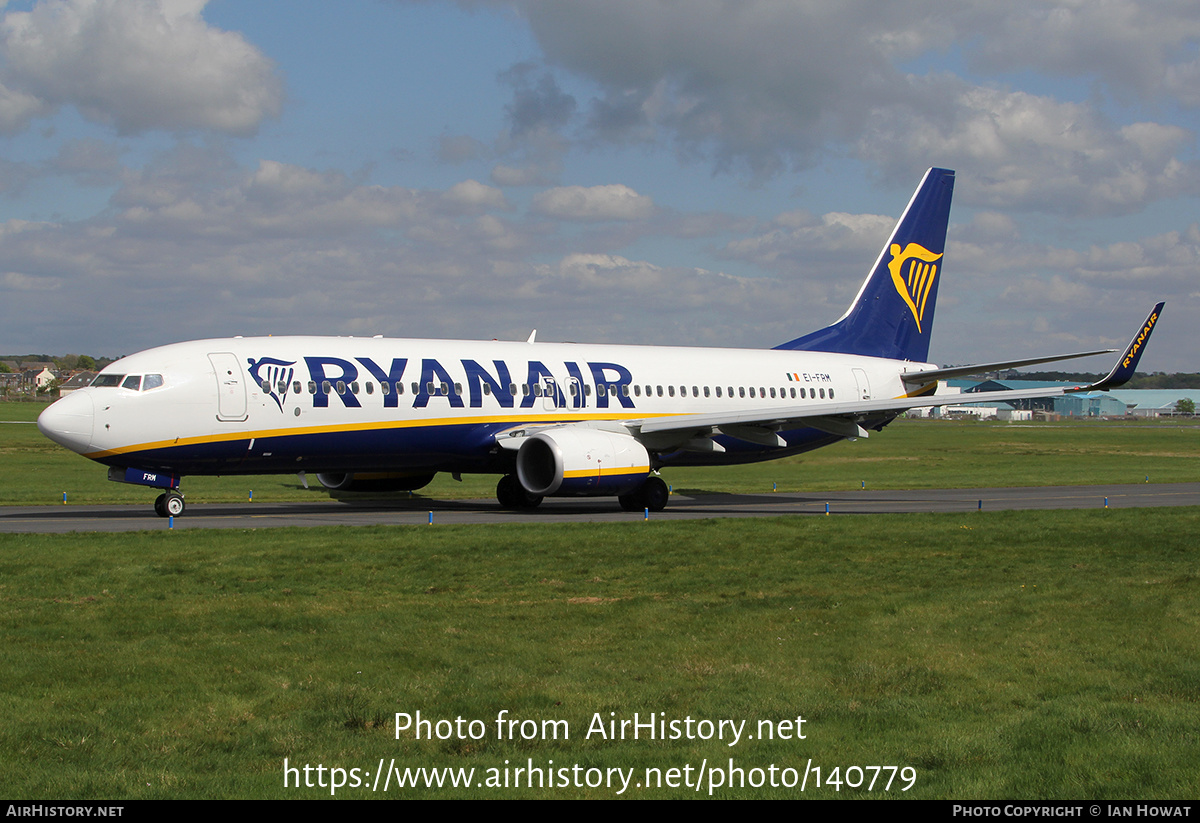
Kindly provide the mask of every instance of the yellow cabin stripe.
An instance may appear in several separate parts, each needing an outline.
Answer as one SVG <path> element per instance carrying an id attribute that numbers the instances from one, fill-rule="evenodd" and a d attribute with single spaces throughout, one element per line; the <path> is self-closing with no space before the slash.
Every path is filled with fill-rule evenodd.
<path id="1" fill-rule="evenodd" d="M 89 453 L 83 456 L 94 459 L 156 449 L 203 444 L 276 437 L 414 428 L 429 428 L 470 425 L 493 424 L 508 424 L 514 427 L 530 424 L 557 423 L 566 424 L 588 420 L 611 421 L 629 419 L 630 415 L 594 414 L 577 415 L 565 420 L 561 415 L 547 414 L 520 417 L 500 416 L 489 416 L 454 418 L 433 418 L 421 420 L 383 421 L 276 429 L 264 429 L 248 431 L 237 431 L 142 443 Z M 638 420 L 652 417 L 673 416 L 665 414 L 639 415 Z"/>

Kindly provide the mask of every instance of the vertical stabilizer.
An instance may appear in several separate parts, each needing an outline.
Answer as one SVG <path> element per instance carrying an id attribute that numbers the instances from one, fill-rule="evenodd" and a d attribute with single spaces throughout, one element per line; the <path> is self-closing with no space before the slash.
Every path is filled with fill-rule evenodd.
<path id="1" fill-rule="evenodd" d="M 832 352 L 925 362 L 928 356 L 930 335 L 942 266 L 955 172 L 932 167 L 927 172 L 851 306 L 843 317 L 830 326 L 775 347 L 781 349 Z"/>

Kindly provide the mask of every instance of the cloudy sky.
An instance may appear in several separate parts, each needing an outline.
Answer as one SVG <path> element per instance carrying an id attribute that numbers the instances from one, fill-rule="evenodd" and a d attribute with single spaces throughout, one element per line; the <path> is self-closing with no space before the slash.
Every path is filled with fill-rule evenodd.
<path id="1" fill-rule="evenodd" d="M 958 181 L 931 357 L 946 364 L 1123 345 L 1156 300 L 1169 301 L 1143 370 L 1200 370 L 1194 331 L 1200 316 L 1200 5 L 1193 0 L 891 0 L 571 0 L 464 0 L 457 2 L 270 0 L 0 0 L 0 352 L 120 354 L 183 339 L 244 334 L 321 334 L 524 339 L 536 327 L 538 339 L 769 347 L 840 316 L 927 166 L 956 168 Z"/>

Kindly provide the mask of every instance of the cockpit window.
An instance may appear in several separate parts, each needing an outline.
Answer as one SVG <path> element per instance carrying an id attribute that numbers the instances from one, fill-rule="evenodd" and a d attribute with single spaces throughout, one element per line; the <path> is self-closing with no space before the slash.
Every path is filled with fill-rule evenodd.
<path id="1" fill-rule="evenodd" d="M 99 374 L 89 386 L 94 387 L 119 387 L 134 391 L 146 391 L 164 386 L 164 380 L 162 374 L 134 375 L 112 374 Z"/>

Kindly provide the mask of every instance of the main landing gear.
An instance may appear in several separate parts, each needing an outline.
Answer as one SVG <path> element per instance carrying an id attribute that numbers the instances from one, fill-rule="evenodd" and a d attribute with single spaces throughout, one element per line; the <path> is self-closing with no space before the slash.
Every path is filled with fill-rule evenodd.
<path id="1" fill-rule="evenodd" d="M 647 509 L 653 512 L 658 512 L 664 510 L 669 498 L 669 490 L 665 482 L 660 477 L 650 476 L 637 491 L 617 497 L 623 511 L 641 511 Z"/>
<path id="2" fill-rule="evenodd" d="M 155 513 L 162 517 L 179 516 L 185 511 L 185 503 L 183 495 L 173 490 L 159 495 L 154 504 Z"/>
<path id="3" fill-rule="evenodd" d="M 496 493 L 497 500 L 503 508 L 514 510 L 529 510 L 539 507 L 544 497 L 530 494 L 513 475 L 504 475 L 498 482 Z"/>
<path id="4" fill-rule="evenodd" d="M 669 498 L 669 490 L 666 484 L 661 478 L 652 476 L 647 479 L 640 488 L 633 492 L 617 497 L 622 509 L 631 512 L 647 510 L 658 512 L 665 508 Z M 530 494 L 513 475 L 505 475 L 498 482 L 496 492 L 497 500 L 503 508 L 514 510 L 530 510 L 539 506 L 544 497 Z"/>

